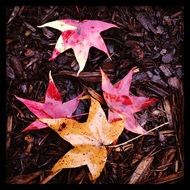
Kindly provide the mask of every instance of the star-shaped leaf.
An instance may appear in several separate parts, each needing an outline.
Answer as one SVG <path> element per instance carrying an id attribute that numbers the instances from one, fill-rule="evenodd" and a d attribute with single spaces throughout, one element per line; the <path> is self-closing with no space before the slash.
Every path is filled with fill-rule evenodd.
<path id="1" fill-rule="evenodd" d="M 43 103 L 38 102 L 31 100 L 26 99 L 15 96 L 18 100 L 22 102 L 31 112 L 39 118 L 54 118 L 71 117 L 73 112 L 75 111 L 78 105 L 80 100 L 81 94 L 77 97 L 69 101 L 62 103 L 62 99 L 60 94 L 53 80 L 50 71 L 49 76 L 49 82 L 45 97 L 45 102 Z M 40 129 L 45 128 L 48 126 L 38 120 L 36 120 L 23 130 L 24 131 Z"/>
<path id="2" fill-rule="evenodd" d="M 52 28 L 60 30 L 62 33 L 57 42 L 51 58 L 50 59 L 50 60 L 54 60 L 59 54 L 71 48 L 73 49 L 76 58 L 79 64 L 79 70 L 77 74 L 78 75 L 84 68 L 87 60 L 90 47 L 94 47 L 104 52 L 110 57 L 109 53 L 105 44 L 100 34 L 103 31 L 113 27 L 117 27 L 118 28 L 116 25 L 101 21 L 95 20 L 85 20 L 81 21 L 68 19 L 62 19 L 64 20 L 60 20 L 49 22 L 37 27 L 52 27 Z M 72 26 L 77 29 L 74 29 L 70 30 L 68 26 Z M 65 26 L 66 24 L 66 27 L 62 27 Z"/>
<path id="3" fill-rule="evenodd" d="M 132 79 L 133 72 L 134 68 L 133 67 L 130 71 L 124 78 L 113 85 L 112 84 L 109 79 L 103 71 L 104 70 L 100 69 L 102 76 L 102 86 L 103 94 L 109 108 L 108 114 L 108 118 L 109 122 L 116 120 L 119 118 L 119 114 L 122 114 L 125 118 L 125 128 L 130 131 L 139 134 L 144 134 L 146 131 L 139 125 L 134 116 L 134 113 L 138 112 L 146 108 L 150 105 L 156 102 L 157 100 L 156 98 L 152 98 L 140 97 L 130 95 L 129 91 Z"/>
<path id="4" fill-rule="evenodd" d="M 124 128 L 124 124 L 122 118 L 118 121 L 110 123 L 107 121 L 106 116 L 99 102 L 91 97 L 91 105 L 87 121 L 83 123 L 80 123 L 72 119 L 63 118 L 57 119 L 40 119 L 40 121 L 44 122 L 51 128 L 55 131 L 65 140 L 72 144 L 75 147 L 68 152 L 55 164 L 51 170 L 52 177 L 64 168 L 73 168 L 85 165 L 87 165 L 90 171 L 92 180 L 98 178 L 102 171 L 106 162 L 107 156 L 107 151 L 105 146 L 110 144 L 117 139 L 122 132 Z"/>

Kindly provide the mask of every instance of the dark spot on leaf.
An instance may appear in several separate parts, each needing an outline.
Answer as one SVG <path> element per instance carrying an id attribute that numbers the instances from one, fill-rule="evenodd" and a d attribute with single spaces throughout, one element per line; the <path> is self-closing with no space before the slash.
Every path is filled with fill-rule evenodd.
<path id="1" fill-rule="evenodd" d="M 59 128 L 58 131 L 62 131 L 66 126 L 66 124 L 64 123 L 62 123 Z"/>
<path id="2" fill-rule="evenodd" d="M 89 27 L 93 29 L 94 29 L 94 26 Z"/>

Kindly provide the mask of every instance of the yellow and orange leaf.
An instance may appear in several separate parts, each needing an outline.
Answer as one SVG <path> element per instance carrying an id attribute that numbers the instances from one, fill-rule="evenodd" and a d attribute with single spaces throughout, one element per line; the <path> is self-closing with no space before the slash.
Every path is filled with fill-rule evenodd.
<path id="1" fill-rule="evenodd" d="M 107 156 L 107 151 L 105 145 L 108 145 L 114 142 L 119 136 L 122 132 L 124 128 L 124 124 L 123 119 L 110 123 L 107 121 L 106 116 L 99 102 L 91 97 L 91 105 L 87 121 L 83 123 L 80 123 L 72 119 L 67 118 L 51 119 L 40 119 L 40 121 L 47 124 L 51 128 L 55 131 L 65 140 L 72 144 L 74 148 L 64 155 L 54 166 L 51 170 L 52 174 L 58 173 L 60 171 L 64 168 L 73 168 L 82 166 L 87 165 L 90 171 L 91 175 L 91 179 L 94 180 L 99 177 L 103 169 L 106 162 Z"/>

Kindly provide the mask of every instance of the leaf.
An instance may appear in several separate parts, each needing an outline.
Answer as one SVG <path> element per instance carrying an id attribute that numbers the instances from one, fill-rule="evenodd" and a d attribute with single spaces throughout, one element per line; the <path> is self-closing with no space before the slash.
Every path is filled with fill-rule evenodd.
<path id="1" fill-rule="evenodd" d="M 55 173 L 63 168 L 74 168 L 79 167 L 84 165 L 88 165 L 89 170 L 92 176 L 92 180 L 98 178 L 100 175 L 105 165 L 107 157 L 107 151 L 105 147 L 103 146 L 99 147 L 101 146 L 83 145 L 79 145 L 77 146 L 76 146 L 64 155 L 53 167 L 51 171 L 54 173 Z"/>
<path id="2" fill-rule="evenodd" d="M 69 101 L 62 103 L 62 99 L 60 94 L 52 78 L 51 73 L 50 71 L 49 73 L 49 82 L 47 90 L 46 89 L 45 102 L 43 103 L 37 102 L 35 101 L 22 98 L 15 96 L 18 100 L 22 102 L 36 117 L 41 118 L 54 118 L 67 117 L 71 117 L 73 112 L 75 111 L 78 105 L 80 100 L 81 94 L 77 97 Z M 38 120 L 36 120 L 23 130 L 24 131 L 40 129 L 45 128 L 48 126 Z M 68 108 L 69 106 L 69 110 Z"/>
<path id="3" fill-rule="evenodd" d="M 87 165 L 90 171 L 92 180 L 96 179 L 101 173 L 103 169 L 106 162 L 107 156 L 107 151 L 104 145 L 109 145 L 117 139 L 124 129 L 123 120 L 121 119 L 118 121 L 110 123 L 107 121 L 106 116 L 99 102 L 91 97 L 91 105 L 87 121 L 83 123 L 80 123 L 74 120 L 69 118 L 47 119 L 41 119 L 39 120 L 47 124 L 51 128 L 55 131 L 65 140 L 72 144 L 74 147 L 57 162 L 51 170 L 53 176 L 64 168 L 73 168 L 85 165 Z"/>
<path id="4" fill-rule="evenodd" d="M 87 60 L 90 47 L 94 47 L 101 50 L 107 54 L 109 58 L 110 56 L 108 50 L 100 34 L 101 32 L 110 28 L 114 27 L 118 28 L 116 25 L 96 20 L 85 20 L 81 21 L 68 19 L 64 19 L 62 20 L 58 20 L 46 23 L 46 24 L 37 27 L 51 27 L 55 29 L 60 30 L 62 33 L 57 42 L 55 47 L 53 51 L 52 57 L 48 60 L 53 60 L 61 53 L 71 48 L 73 49 L 74 53 L 79 64 L 79 70 L 77 74 L 78 75 L 84 68 Z M 69 26 L 74 26 L 72 27 L 76 29 L 69 29 L 68 25 Z"/>
<path id="5" fill-rule="evenodd" d="M 156 102 L 158 100 L 155 98 L 150 98 L 133 96 L 129 94 L 129 91 L 132 79 L 132 76 L 134 68 L 133 67 L 130 71 L 124 78 L 113 85 L 112 84 L 107 76 L 103 71 L 104 70 L 100 69 L 102 76 L 102 85 L 103 95 L 107 104 L 109 108 L 108 115 L 108 121 L 111 122 L 120 118 L 119 114 L 122 114 L 125 119 L 125 128 L 130 131 L 139 134 L 144 134 L 146 131 L 139 125 L 134 116 L 134 113 L 138 112 L 146 108 L 150 105 Z"/>

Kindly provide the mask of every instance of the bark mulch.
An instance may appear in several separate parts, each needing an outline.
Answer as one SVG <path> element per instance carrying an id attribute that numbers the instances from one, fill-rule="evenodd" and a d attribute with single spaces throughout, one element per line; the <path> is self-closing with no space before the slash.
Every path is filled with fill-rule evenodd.
<path id="1" fill-rule="evenodd" d="M 44 97 L 48 82 L 48 74 L 51 69 L 55 83 L 62 94 L 63 102 L 71 99 L 84 90 L 92 94 L 96 91 L 102 95 L 101 86 L 101 78 L 99 65 L 108 75 L 113 83 L 124 77 L 132 67 L 137 66 L 140 70 L 134 74 L 131 88 L 131 92 L 136 96 L 157 97 L 159 102 L 136 114 L 136 118 L 144 129 L 149 130 L 167 122 L 169 123 L 154 131 L 150 135 L 142 136 L 133 140 L 126 145 L 113 149 L 107 160 L 106 165 L 101 175 L 96 181 L 92 182 L 88 179 L 89 169 L 85 166 L 73 169 L 64 169 L 47 183 L 75 184 L 145 184 L 182 183 L 184 168 L 184 109 L 183 70 L 184 58 L 183 54 L 184 30 L 184 8 L 175 6 L 166 7 L 148 6 L 49 6 L 39 7 L 15 6 L 6 9 L 6 52 L 7 56 L 6 63 L 6 100 L 7 122 L 6 128 L 7 132 L 6 145 L 6 182 L 10 184 L 37 184 L 41 181 L 58 159 L 70 149 L 70 145 L 61 139 L 58 135 L 48 128 L 39 131 L 21 132 L 28 124 L 35 120 L 35 116 L 22 104 L 16 99 L 15 95 L 40 102 L 44 101 Z M 77 77 L 78 64 L 71 49 L 65 52 L 52 62 L 48 62 L 60 32 L 51 28 L 36 28 L 41 24 L 63 18 L 68 18 L 80 20 L 87 19 L 95 19 L 119 25 L 120 29 L 110 29 L 101 33 L 112 57 L 112 61 L 102 52 L 94 47 L 90 49 L 87 63 L 83 72 Z M 78 115 L 77 120 L 84 120 L 88 117 L 80 115 L 88 112 L 89 104 L 82 100 L 74 115 Z M 119 138 L 118 143 L 125 142 L 139 135 L 125 131 Z"/>

